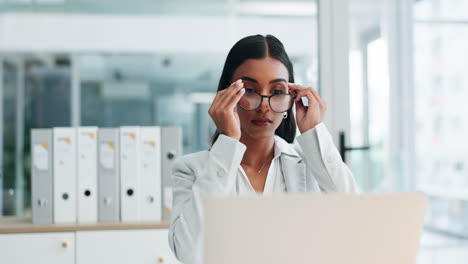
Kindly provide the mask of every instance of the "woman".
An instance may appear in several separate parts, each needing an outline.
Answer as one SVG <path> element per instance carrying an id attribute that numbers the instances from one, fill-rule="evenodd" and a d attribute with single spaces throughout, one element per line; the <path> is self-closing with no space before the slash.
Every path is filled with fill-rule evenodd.
<path id="1" fill-rule="evenodd" d="M 217 94 L 208 112 L 217 127 L 211 150 L 185 156 L 175 162 L 173 173 L 173 208 L 169 239 L 172 250 L 183 263 L 192 263 L 197 253 L 195 247 L 200 239 L 202 200 L 209 195 L 243 195 L 259 193 L 263 194 L 309 192 L 355 192 L 356 186 L 352 174 L 342 161 L 329 133 L 322 122 L 326 108 L 326 104 L 313 89 L 294 84 L 293 67 L 281 42 L 273 36 L 254 35 L 242 39 L 235 44 L 228 54 L 220 80 Z M 296 138 L 296 123 L 302 135 Z M 308 98 L 308 107 L 303 102 L 302 97 Z M 297 113 L 295 118 L 292 110 L 293 104 Z"/>

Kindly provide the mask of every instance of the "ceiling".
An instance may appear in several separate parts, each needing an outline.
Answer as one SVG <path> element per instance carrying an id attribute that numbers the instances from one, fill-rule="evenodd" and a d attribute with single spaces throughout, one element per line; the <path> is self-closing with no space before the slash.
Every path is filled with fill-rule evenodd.
<path id="1" fill-rule="evenodd" d="M 277 16 L 317 16 L 317 0 L 130 0 L 14 0 L 0 0 L 0 12 L 46 12 L 69 13 L 92 14 L 111 14 L 134 15 L 180 15 L 203 16 L 246 15 Z M 366 29 L 371 28 L 379 23 L 382 7 L 383 0 L 349 0 L 350 12 L 352 23 L 357 29 Z"/>
<path id="2" fill-rule="evenodd" d="M 0 0 L 0 10 L 4 12 L 7 11 L 19 12 L 23 11 L 34 12 L 50 12 L 73 13 L 98 14 L 113 14 L 170 15 L 190 15 L 217 16 L 225 14 L 237 14 L 278 15 L 295 15 L 306 16 L 315 15 L 316 11 L 316 0 L 310 0 L 295 1 L 287 0 L 197 0 L 97 0 L 4 0 Z"/>
<path id="3" fill-rule="evenodd" d="M 316 5 L 314 0 L 302 1 L 273 0 L 262 2 L 251 0 L 137 0 L 130 1 L 114 0 L 0 0 L 1 11 L 10 11 L 63 12 L 102 14 L 130 14 L 191 15 L 216 15 L 232 13 L 233 5 L 246 14 L 252 14 L 248 9 L 262 9 L 256 14 L 267 15 L 269 11 L 272 15 L 302 16 L 306 13 L 296 11 L 301 8 L 309 13 L 313 13 L 313 9 Z M 81 77 L 85 80 L 110 79 L 120 74 L 123 78 L 146 79 L 150 77 L 156 80 L 179 80 L 183 82 L 187 80 L 201 80 L 199 81 L 217 79 L 219 75 L 221 66 L 225 58 L 225 54 L 154 54 L 150 56 L 132 55 L 105 56 L 101 55 L 85 55 L 80 57 Z M 350 0 L 350 10 L 351 26 L 360 33 L 379 26 L 383 0 Z M 276 6 L 288 12 L 278 14 L 278 10 L 270 9 L 267 13 L 268 7 Z M 261 8 L 258 4 L 263 3 Z"/>
<path id="4" fill-rule="evenodd" d="M 111 14 L 134 15 L 168 15 L 213 16 L 236 15 L 285 16 L 317 16 L 317 0 L 130 0 L 13 0 L 0 0 L 0 12 L 46 12 L 69 13 L 92 14 Z M 351 21 L 352 26 L 359 30 L 366 30 L 373 27 L 379 23 L 382 12 L 383 0 L 350 0 L 349 4 Z"/>

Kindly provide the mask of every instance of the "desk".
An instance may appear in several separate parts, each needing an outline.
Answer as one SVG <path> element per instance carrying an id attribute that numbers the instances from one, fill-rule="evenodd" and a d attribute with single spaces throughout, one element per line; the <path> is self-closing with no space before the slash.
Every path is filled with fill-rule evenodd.
<path id="1" fill-rule="evenodd" d="M 169 248 L 168 239 L 169 222 L 147 222 L 113 223 L 67 224 L 54 224 L 40 225 L 32 224 L 31 218 L 2 218 L 0 222 L 0 263 L 5 264 L 13 263 L 18 264 L 42 263 L 55 264 L 76 264 L 99 263 L 105 264 L 148 263 L 179 263 Z"/>

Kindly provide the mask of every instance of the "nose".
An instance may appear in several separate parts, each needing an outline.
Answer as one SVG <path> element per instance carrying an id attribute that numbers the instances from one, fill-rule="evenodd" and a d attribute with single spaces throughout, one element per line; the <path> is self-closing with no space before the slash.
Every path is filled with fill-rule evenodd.
<path id="1" fill-rule="evenodd" d="M 263 99 L 261 103 L 261 104 L 257 110 L 257 111 L 262 112 L 267 112 L 271 110 L 269 104 L 269 99 L 270 98 L 266 97 L 261 98 Z"/>

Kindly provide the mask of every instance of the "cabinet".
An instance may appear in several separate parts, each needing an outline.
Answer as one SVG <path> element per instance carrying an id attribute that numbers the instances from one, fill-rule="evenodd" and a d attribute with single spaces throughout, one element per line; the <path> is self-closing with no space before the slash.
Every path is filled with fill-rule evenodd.
<path id="1" fill-rule="evenodd" d="M 168 243 L 168 233 L 167 229 L 151 230 L 127 230 L 83 231 L 76 232 L 76 251 L 77 253 L 76 264 L 100 263 L 103 264 L 125 264 L 129 263 L 152 264 L 157 264 L 161 263 L 168 264 L 173 264 L 178 263 L 170 250 Z"/>
<path id="2" fill-rule="evenodd" d="M 0 264 L 29 264 L 34 263 L 43 264 L 87 264 L 91 263 L 108 264 L 162 264 L 179 264 L 169 247 L 168 238 L 168 231 L 169 223 L 165 222 L 145 223 L 103 223 L 89 224 L 35 225 L 28 220 L 22 223 L 14 221 L 8 222 L 0 222 Z"/>
<path id="3" fill-rule="evenodd" d="M 56 233 L 34 233 L 12 234 L 0 234 L 0 263 L 5 264 L 27 264 L 36 263 L 59 264 L 75 264 L 75 232 L 58 232 Z"/>

